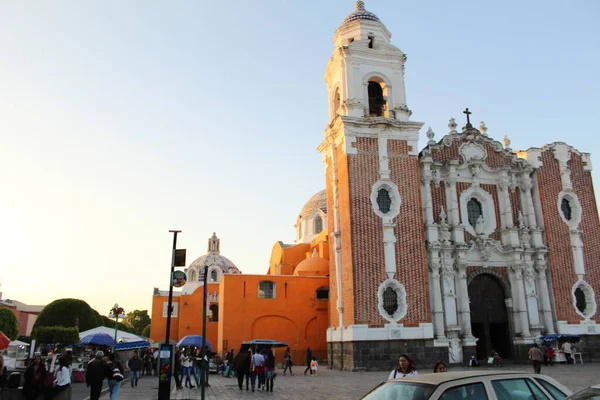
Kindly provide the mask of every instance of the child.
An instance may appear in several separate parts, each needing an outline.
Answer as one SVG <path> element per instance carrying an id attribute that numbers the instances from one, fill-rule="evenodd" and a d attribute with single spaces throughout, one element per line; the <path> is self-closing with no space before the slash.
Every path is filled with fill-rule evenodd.
<path id="1" fill-rule="evenodd" d="M 312 373 L 311 376 L 316 376 L 317 374 L 318 367 L 318 363 L 315 357 L 313 357 L 311 362 L 310 364 L 310 368 Z"/>

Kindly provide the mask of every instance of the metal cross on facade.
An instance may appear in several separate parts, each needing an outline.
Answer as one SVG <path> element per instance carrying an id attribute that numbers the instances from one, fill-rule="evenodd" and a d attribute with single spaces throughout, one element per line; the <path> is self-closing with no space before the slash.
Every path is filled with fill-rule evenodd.
<path id="1" fill-rule="evenodd" d="M 466 110 L 462 112 L 467 115 L 467 123 L 466 127 L 469 128 L 473 127 L 472 126 L 470 122 L 470 115 L 472 114 L 469 110 L 467 107 Z"/>

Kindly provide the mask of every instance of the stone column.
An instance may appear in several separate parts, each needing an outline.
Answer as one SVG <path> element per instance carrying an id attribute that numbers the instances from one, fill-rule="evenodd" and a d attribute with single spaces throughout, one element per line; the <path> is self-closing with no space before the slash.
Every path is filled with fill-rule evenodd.
<path id="1" fill-rule="evenodd" d="M 499 201 L 501 209 L 500 212 L 502 228 L 512 228 L 514 225 L 512 213 L 512 207 L 510 199 L 508 187 L 509 179 L 508 175 L 509 165 L 502 168 L 501 181 L 498 186 L 499 190 Z"/>
<path id="2" fill-rule="evenodd" d="M 547 269 L 547 265 L 542 254 L 541 258 L 538 254 L 536 261 L 537 280 L 543 320 L 546 330 L 546 334 L 554 334 L 554 327 L 549 294 L 547 277 L 546 273 Z"/>
<path id="3" fill-rule="evenodd" d="M 440 283 L 440 264 L 436 261 L 432 261 L 429 266 L 433 296 L 433 303 L 434 325 L 436 338 L 441 339 L 445 338 L 444 313 L 442 302 L 442 299 Z"/>
<path id="4" fill-rule="evenodd" d="M 519 318 L 522 337 L 531 337 L 530 333 L 527 312 L 527 307 L 524 289 L 523 275 L 523 269 L 522 265 L 517 264 L 510 267 L 510 269 L 513 275 L 516 288 L 517 298 L 516 310 L 518 314 Z"/>
<path id="5" fill-rule="evenodd" d="M 458 286 L 457 286 L 459 309 L 460 322 L 462 330 L 463 337 L 468 338 L 472 336 L 471 328 L 470 311 L 468 292 L 468 287 L 466 277 L 466 269 L 467 267 L 466 263 L 457 263 L 457 280 Z"/>
<path id="6" fill-rule="evenodd" d="M 532 195 L 532 186 L 533 188 L 532 180 L 529 174 L 531 171 L 526 170 L 522 175 L 521 189 L 523 193 L 522 203 L 523 210 L 525 210 L 524 214 L 527 216 L 528 226 L 533 229 L 537 229 L 538 227 L 535 214 Z"/>
<path id="7" fill-rule="evenodd" d="M 454 263 L 452 258 L 451 249 L 446 249 L 442 251 L 441 269 L 442 279 L 442 284 L 443 302 L 447 328 L 454 328 L 458 325 L 456 301 L 455 276 Z"/>

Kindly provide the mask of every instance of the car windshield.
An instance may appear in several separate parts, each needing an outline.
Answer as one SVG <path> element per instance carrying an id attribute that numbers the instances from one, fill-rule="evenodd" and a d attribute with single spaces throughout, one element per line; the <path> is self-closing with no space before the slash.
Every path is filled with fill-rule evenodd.
<path id="1" fill-rule="evenodd" d="M 400 381 L 388 381 L 377 387 L 362 398 L 368 400 L 423 400 L 427 399 L 436 386 L 432 385 Z"/>
<path id="2" fill-rule="evenodd" d="M 588 388 L 583 390 L 582 390 L 568 397 L 569 400 L 600 400 L 600 389 L 594 388 Z"/>

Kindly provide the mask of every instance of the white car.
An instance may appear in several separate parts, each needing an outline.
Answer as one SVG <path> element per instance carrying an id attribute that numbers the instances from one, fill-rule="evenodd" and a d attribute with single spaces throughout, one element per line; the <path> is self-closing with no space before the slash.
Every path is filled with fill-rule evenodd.
<path id="1" fill-rule="evenodd" d="M 600 385 L 593 385 L 589 387 L 581 390 L 573 394 L 566 399 L 568 400 L 591 400 L 600 398 Z"/>
<path id="2" fill-rule="evenodd" d="M 366 400 L 486 400 L 561 400 L 572 394 L 570 390 L 549 376 L 519 372 L 475 371 L 461 371 L 457 372 L 434 373 L 390 380 L 381 384 L 362 398 Z"/>

